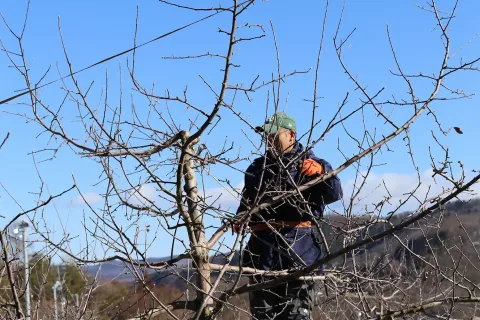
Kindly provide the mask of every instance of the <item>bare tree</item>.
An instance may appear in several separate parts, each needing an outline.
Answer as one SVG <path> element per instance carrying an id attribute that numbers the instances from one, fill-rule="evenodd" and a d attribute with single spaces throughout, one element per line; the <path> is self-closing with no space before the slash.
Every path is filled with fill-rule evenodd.
<path id="1" fill-rule="evenodd" d="M 48 145 L 37 148 L 44 160 L 58 161 L 58 152 L 63 146 L 76 156 L 86 158 L 100 169 L 99 179 L 91 183 L 103 188 L 101 208 L 91 205 L 73 176 L 74 187 L 88 208 L 83 222 L 85 245 L 79 250 L 74 249 L 75 236 L 65 230 L 60 240 L 52 238 L 53 232 L 39 209 L 72 188 L 43 200 L 44 191 L 41 183 L 37 207 L 22 211 L 0 233 L 3 251 L 3 272 L 10 285 L 11 299 L 1 303 L 11 319 L 23 317 L 18 284 L 14 276 L 5 238 L 9 225 L 21 216 L 29 216 L 37 238 L 51 251 L 67 257 L 80 266 L 121 261 L 136 280 L 139 300 L 115 311 L 118 318 L 141 299 L 143 307 L 136 310 L 136 318 L 147 319 L 166 315 L 172 318 L 210 319 L 221 316 L 250 317 L 249 310 L 239 298 L 255 290 L 265 290 L 293 280 L 316 281 L 320 286 L 315 317 L 336 319 L 357 317 L 370 319 L 417 318 L 463 318 L 476 316 L 479 299 L 476 235 L 471 227 L 473 220 L 463 212 L 448 207 L 449 202 L 471 192 L 480 178 L 478 172 L 469 173 L 460 158 L 456 165 L 442 138 L 454 131 L 443 128 L 435 106 L 473 96 L 455 87 L 455 74 L 478 71 L 476 64 L 480 58 L 462 58 L 455 52 L 448 32 L 455 19 L 460 0 L 442 9 L 432 0 L 417 8 L 434 18 L 432 28 L 441 46 L 435 71 L 406 71 L 409 67 L 402 64 L 388 26 L 385 37 L 391 47 L 392 76 L 408 90 L 406 94 L 368 87 L 356 75 L 356 66 L 349 66 L 344 58 L 357 30 L 343 30 L 344 3 L 333 34 L 333 47 L 338 64 L 350 83 L 328 121 L 318 122 L 320 66 L 325 48 L 330 2 L 326 0 L 315 70 L 281 71 L 281 45 L 277 41 L 274 25 L 265 26 L 255 22 L 249 13 L 256 0 L 227 1 L 216 7 L 192 7 L 160 0 L 166 6 L 175 6 L 179 14 L 196 13 L 202 17 L 141 44 L 137 42 L 139 14 L 135 25 L 132 47 L 81 69 L 73 63 L 67 50 L 70 39 L 63 36 L 59 19 L 58 26 L 67 70 L 58 67 L 58 80 L 46 81 L 49 71 L 33 77 L 24 43 L 28 14 L 21 30 L 15 30 L 3 19 L 16 43 L 13 48 L 2 45 L 4 53 L 23 80 L 26 89 L 1 101 L 4 106 L 19 105 L 29 108 L 25 113 L 9 112 L 26 118 L 48 138 Z M 256 142 L 256 122 L 246 117 L 241 104 L 252 103 L 253 97 L 265 97 L 265 118 L 272 110 L 280 111 L 288 96 L 284 91 L 285 81 L 314 72 L 312 96 L 304 100 L 311 105 L 311 123 L 300 138 L 306 140 L 306 151 L 311 150 L 334 132 L 342 136 L 337 149 L 345 158 L 335 169 L 304 184 L 293 183 L 293 191 L 281 189 L 280 182 L 275 194 L 262 194 L 239 213 L 226 208 L 205 189 L 205 181 L 215 181 L 223 191 L 241 202 L 241 192 L 225 173 L 218 177 L 217 172 L 243 172 L 247 161 L 254 156 L 263 154 L 264 144 Z M 345 170 L 355 173 L 353 185 L 339 206 L 333 207 L 322 217 L 314 219 L 320 227 L 325 255 L 315 263 L 292 270 L 264 271 L 242 266 L 243 249 L 249 236 L 249 221 L 285 202 L 301 207 L 310 215 L 304 192 Z M 217 33 L 222 37 L 221 49 L 164 57 L 167 62 L 200 63 L 208 59 L 220 74 L 203 74 L 198 77 L 210 95 L 201 99 L 191 92 L 187 80 L 183 88 L 147 84 L 137 73 L 142 64 L 137 57 L 139 48 L 187 29 L 214 17 L 222 17 Z M 372 170 L 382 161 L 382 155 L 403 141 L 404 150 L 417 174 L 417 183 L 398 200 L 385 182 L 371 188 Z M 263 41 L 266 35 L 272 36 L 277 69 L 269 76 L 259 75 L 249 79 L 237 79 L 235 71 L 243 67 L 237 53 L 242 45 Z M 439 192 L 426 187 L 412 148 L 412 128 L 421 117 L 430 124 L 432 140 L 428 148 L 434 182 L 445 187 Z M 80 73 L 127 55 L 126 67 L 119 69 L 119 89 L 113 89 L 108 71 L 101 89 L 80 77 Z M 149 279 L 153 275 L 175 276 L 185 287 L 186 293 L 169 301 L 162 300 Z M 82 300 L 69 317 L 77 319 L 94 314 L 89 303 L 99 285 L 98 279 L 84 278 L 86 285 Z M 227 137 L 219 149 L 219 124 L 228 121 L 252 143 L 247 153 Z M 151 248 L 162 233 L 171 237 L 171 259 L 154 262 L 149 259 Z M 42 93 L 42 88 L 58 87 L 59 103 Z M 374 192 L 385 196 L 366 206 L 364 200 Z M 125 81 L 132 88 L 130 104 L 124 96 Z M 245 280 L 258 275 L 265 276 L 264 280 L 253 285 Z M 231 224 L 239 225 L 240 232 L 227 238 Z M 98 313 L 114 310 L 115 301 Z M 284 174 L 293 163 L 284 163 Z M 148 195 L 147 189 L 155 189 L 155 196 Z M 173 256 L 181 245 L 184 253 Z M 414 203 L 415 209 L 406 211 L 407 205 Z M 179 263 L 183 258 L 191 261 L 186 265 Z M 322 266 L 326 267 L 321 273 L 315 272 Z M 461 134 L 460 126 L 454 132 Z"/>

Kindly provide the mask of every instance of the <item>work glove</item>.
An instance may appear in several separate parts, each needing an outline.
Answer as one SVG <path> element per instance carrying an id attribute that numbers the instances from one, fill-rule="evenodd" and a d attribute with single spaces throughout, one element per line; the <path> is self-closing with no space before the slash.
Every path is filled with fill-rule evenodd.
<path id="1" fill-rule="evenodd" d="M 300 169 L 302 173 L 306 176 L 310 177 L 312 176 L 324 174 L 324 169 L 322 165 L 312 159 L 305 159 L 299 166 Z"/>
<path id="2" fill-rule="evenodd" d="M 241 224 L 232 223 L 232 236 L 234 233 L 237 234 L 240 232 Z M 246 231 L 250 228 L 247 226 L 245 226 L 242 231 L 243 233 L 248 232 Z"/>

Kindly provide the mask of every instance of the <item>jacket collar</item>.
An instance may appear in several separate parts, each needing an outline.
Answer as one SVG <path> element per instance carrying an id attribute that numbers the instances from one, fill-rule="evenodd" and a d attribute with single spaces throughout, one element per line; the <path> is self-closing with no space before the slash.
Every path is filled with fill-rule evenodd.
<path id="1" fill-rule="evenodd" d="M 296 141 L 294 144 L 293 148 L 288 152 L 284 153 L 281 157 L 282 161 L 286 164 L 292 160 L 298 157 L 300 153 L 302 153 L 304 151 L 304 147 L 303 146 L 300 142 Z M 272 162 L 276 162 L 276 159 L 267 155 L 267 157 L 268 161 Z"/>

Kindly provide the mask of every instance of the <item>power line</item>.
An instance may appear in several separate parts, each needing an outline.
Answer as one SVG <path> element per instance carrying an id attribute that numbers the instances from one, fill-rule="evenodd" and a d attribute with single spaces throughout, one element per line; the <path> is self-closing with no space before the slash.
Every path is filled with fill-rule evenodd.
<path id="1" fill-rule="evenodd" d="M 0 105 L 9 102 L 34 91 L 42 88 L 62 80 L 68 77 L 73 76 L 94 67 L 113 59 L 133 51 L 137 49 L 159 40 L 187 28 L 206 20 L 224 11 L 218 11 L 214 13 L 197 20 L 178 28 L 163 34 L 157 37 L 139 45 L 126 50 L 108 57 L 92 64 L 88 66 L 74 72 L 70 74 L 49 82 L 37 87 L 33 89 L 27 90 L 18 94 L 5 99 L 0 101 Z"/>

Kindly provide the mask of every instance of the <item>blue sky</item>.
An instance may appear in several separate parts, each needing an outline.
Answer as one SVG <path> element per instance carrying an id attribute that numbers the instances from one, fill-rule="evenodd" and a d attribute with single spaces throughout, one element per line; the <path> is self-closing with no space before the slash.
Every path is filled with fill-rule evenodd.
<path id="1" fill-rule="evenodd" d="M 378 101 L 383 101 L 392 97 L 408 98 L 407 87 L 402 80 L 391 75 L 390 70 L 396 70 L 385 29 L 388 25 L 397 56 L 406 73 L 432 74 L 437 72 L 442 58 L 442 45 L 433 15 L 415 6 L 413 1 L 348 1 L 339 35 L 343 39 L 356 27 L 345 48 L 344 63 L 371 94 L 385 87 Z M 295 117 L 300 135 L 307 130 L 311 121 L 312 99 L 316 62 L 326 1 L 258 1 L 238 22 L 264 25 L 266 37 L 242 43 L 236 49 L 233 62 L 242 66 L 231 71 L 230 83 L 248 84 L 259 74 L 261 80 L 268 80 L 278 71 L 270 20 L 274 27 L 281 63 L 281 74 L 311 69 L 310 73 L 291 76 L 281 87 L 280 107 Z M 75 71 L 133 46 L 137 1 L 46 1 L 32 0 L 24 41 L 24 47 L 32 79 L 38 80 L 51 65 L 44 82 L 57 79 L 68 72 L 57 27 L 59 16 L 65 43 Z M 195 60 L 169 60 L 161 57 L 193 55 L 207 53 L 225 53 L 226 37 L 217 31 L 219 27 L 228 29 L 229 15 L 221 13 L 210 19 L 139 49 L 136 58 L 136 77 L 142 84 L 161 93 L 168 89 L 172 95 L 181 95 L 188 85 L 189 101 L 209 112 L 216 99 L 199 74 L 217 91 L 221 81 L 223 62 L 212 57 Z M 33 206 L 40 183 L 31 152 L 42 149 L 49 140 L 40 127 L 11 113 L 29 114 L 29 109 L 19 103 L 27 101 L 22 98 L 0 107 L 0 137 L 11 131 L 10 139 L 0 151 L 0 181 L 6 189 L 0 189 L 0 213 L 6 221 L 20 211 L 6 190 L 26 209 Z M 431 104 L 445 130 L 458 125 L 465 134 L 459 135 L 452 131 L 446 136 L 442 136 L 431 115 L 424 114 L 411 128 L 412 150 L 424 184 L 420 191 L 425 193 L 429 185 L 436 184 L 431 190 L 440 191 L 446 183 L 429 179 L 430 159 L 428 146 L 437 158 L 442 156 L 442 151 L 431 137 L 432 130 L 449 149 L 452 162 L 462 161 L 467 170 L 478 169 L 479 155 L 474 146 L 479 133 L 478 97 L 437 103 Z M 358 107 L 362 96 L 342 70 L 334 51 L 333 39 L 344 1 L 330 1 L 319 73 L 318 92 L 319 100 L 315 120 L 323 120 L 312 135 L 318 137 L 337 110 L 346 93 L 350 94 L 344 114 Z M 96 207 L 102 207 L 98 194 L 103 191 L 95 184 L 100 180 L 101 167 L 90 159 L 80 158 L 64 145 L 53 161 L 40 162 L 37 167 L 49 193 L 56 194 L 71 186 L 73 175 L 82 191 L 88 194 Z M 148 101 L 131 92 L 132 85 L 128 80 L 127 59 L 131 63 L 132 55 L 128 54 L 81 73 L 77 77 L 84 88 L 95 80 L 90 96 L 98 104 L 108 70 L 110 104 L 117 105 L 122 101 L 127 108 L 134 102 L 141 117 L 147 117 Z M 370 198 L 358 205 L 379 200 L 384 193 L 374 189 L 383 180 L 400 196 L 414 187 L 416 174 L 402 136 L 389 144 L 390 152 L 384 148 L 375 158 L 375 167 L 369 184 Z M 205 12 L 188 12 L 154 1 L 138 2 L 139 16 L 137 43 L 142 43 L 205 16 Z M 450 28 L 452 52 L 452 63 L 472 60 L 479 56 L 480 46 L 475 36 L 480 30 L 477 18 L 480 3 L 473 1 L 460 1 L 455 19 Z M 78 193 L 71 192 L 43 210 L 46 223 L 58 232 L 55 236 L 59 241 L 62 228 L 73 236 L 82 234 L 81 220 L 92 215 L 87 207 L 78 203 Z M 259 139 L 246 125 L 235 119 L 230 111 L 222 109 L 219 114 L 223 121 L 208 135 L 201 139 L 213 151 L 220 150 L 226 139 L 243 158 L 254 149 L 243 132 L 258 145 Z M 330 161 L 334 167 L 358 152 L 358 148 L 339 125 L 314 147 L 317 155 Z M 235 108 L 253 124 L 263 123 L 268 100 L 271 114 L 271 86 L 251 95 L 252 102 L 239 95 L 235 101 Z M 5 55 L 0 55 L 0 99 L 7 98 L 25 86 L 18 74 L 10 67 Z M 0 11 L 15 31 L 21 29 L 26 1 L 6 0 L 0 3 Z M 449 87 L 471 93 L 479 92 L 479 73 L 465 72 L 454 75 L 445 82 Z M 364 113 L 366 126 L 377 138 L 390 133 L 392 128 L 379 119 L 371 109 Z M 207 175 L 201 187 L 213 195 L 223 194 L 221 201 L 233 211 L 236 207 L 236 200 L 225 193 L 212 177 Z M 211 173 L 218 179 L 228 178 L 235 186 L 241 186 L 243 174 L 220 165 L 211 166 Z M 78 137 L 84 136 L 76 120 L 76 106 L 68 103 L 63 114 L 68 132 Z M 41 89 L 41 96 L 51 106 L 59 105 L 63 98 L 60 82 Z M 165 232 L 159 231 L 158 238 L 148 252 L 148 256 L 163 256 L 171 253 Z M 171 114 L 184 129 L 196 112 L 172 104 Z M 353 136 L 361 137 L 364 131 L 363 118 L 356 116 L 344 123 Z M 413 80 L 417 95 L 423 98 L 432 88 L 430 81 Z M 7 48 L 17 49 L 15 41 L 3 24 L 0 28 L 0 38 Z M 411 115 L 411 108 L 399 107 L 392 112 L 393 119 L 399 123 Z M 355 172 L 352 168 L 340 173 L 345 189 L 350 191 Z M 240 36 L 259 35 L 258 31 L 251 29 L 238 31 Z M 439 1 L 438 5 L 445 10 L 450 10 L 451 1 Z M 40 161 L 49 157 L 48 153 L 36 153 L 35 160 Z M 239 169 L 245 169 L 250 162 L 246 160 L 235 165 Z M 120 77 L 123 85 L 123 98 L 119 99 Z M 118 221 L 126 226 L 132 223 L 119 216 Z M 205 7 L 219 3 L 205 0 Z M 160 121 L 156 119 L 151 122 L 163 129 Z M 183 252 L 182 248 L 176 244 L 175 253 Z M 155 219 L 141 222 L 155 225 Z M 84 245 L 74 241 L 71 246 L 79 247 Z M 183 0 L 182 4 L 198 3 Z M 155 190 L 148 190 L 156 198 Z M 442 90 L 438 96 L 447 96 Z"/>

